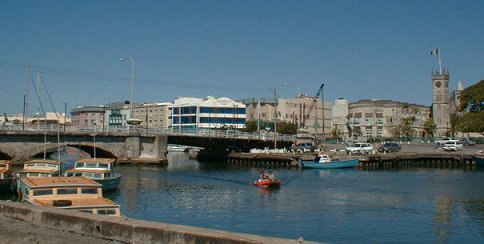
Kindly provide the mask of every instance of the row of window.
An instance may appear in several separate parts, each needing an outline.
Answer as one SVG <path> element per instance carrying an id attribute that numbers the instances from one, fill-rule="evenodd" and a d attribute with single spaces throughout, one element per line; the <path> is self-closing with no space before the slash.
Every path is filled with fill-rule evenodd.
<path id="1" fill-rule="evenodd" d="M 245 108 L 235 108 L 237 107 L 231 108 L 227 108 L 207 107 L 200 107 L 199 109 L 200 113 L 209 113 L 230 114 L 244 114 L 245 116 L 246 110 Z M 191 106 L 189 107 L 174 107 L 173 110 L 173 115 L 178 114 L 180 114 L 180 110 L 182 114 L 193 114 L 197 113 L 197 107 L 195 106 Z"/>
<path id="2" fill-rule="evenodd" d="M 245 118 L 225 118 L 199 117 L 200 123 L 205 123 L 210 124 L 208 123 L 219 124 L 245 124 Z M 196 116 L 182 116 L 181 119 L 181 123 L 184 124 L 189 124 L 196 123 Z M 173 124 L 180 124 L 180 117 L 173 117 Z"/>

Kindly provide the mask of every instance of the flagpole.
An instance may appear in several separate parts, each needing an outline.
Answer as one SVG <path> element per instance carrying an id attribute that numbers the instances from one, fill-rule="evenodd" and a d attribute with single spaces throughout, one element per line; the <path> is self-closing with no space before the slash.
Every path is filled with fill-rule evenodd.
<path id="1" fill-rule="evenodd" d="M 437 51 L 439 64 L 439 74 L 442 74 L 442 67 L 441 60 L 440 49 L 436 49 L 439 51 Z"/>

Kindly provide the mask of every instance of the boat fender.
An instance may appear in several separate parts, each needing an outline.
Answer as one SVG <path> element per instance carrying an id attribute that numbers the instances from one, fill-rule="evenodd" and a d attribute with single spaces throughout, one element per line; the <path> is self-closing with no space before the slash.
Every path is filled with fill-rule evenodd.
<path id="1" fill-rule="evenodd" d="M 70 200 L 53 200 L 53 206 L 57 207 L 70 206 L 72 205 L 72 201 Z"/>

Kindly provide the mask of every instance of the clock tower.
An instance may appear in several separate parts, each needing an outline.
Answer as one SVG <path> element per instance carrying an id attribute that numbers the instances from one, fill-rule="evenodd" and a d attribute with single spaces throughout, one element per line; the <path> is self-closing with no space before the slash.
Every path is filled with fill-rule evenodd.
<path id="1" fill-rule="evenodd" d="M 450 119 L 450 104 L 449 81 L 449 71 L 442 71 L 432 72 L 433 95 L 432 112 L 432 117 L 436 126 L 436 131 L 435 136 L 440 137 L 444 136 L 448 136 L 451 128 Z"/>

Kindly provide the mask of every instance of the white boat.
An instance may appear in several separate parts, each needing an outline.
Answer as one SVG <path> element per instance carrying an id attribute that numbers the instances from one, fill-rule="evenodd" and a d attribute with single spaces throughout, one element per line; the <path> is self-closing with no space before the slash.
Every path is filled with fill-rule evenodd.
<path id="1" fill-rule="evenodd" d="M 101 185 L 93 180 L 83 177 L 59 177 L 39 178 L 23 177 L 21 180 L 23 186 L 21 194 L 21 202 L 26 202 L 37 206 L 52 207 L 91 213 L 96 214 L 103 215 L 120 216 L 120 206 L 112 201 L 103 197 Z"/>
<path id="2" fill-rule="evenodd" d="M 24 177 L 36 178 L 43 177 L 53 177 L 60 176 L 61 162 L 57 160 L 41 159 L 33 159 L 24 163 L 23 170 L 17 171 L 16 175 L 17 179 L 16 181 L 17 187 L 17 192 L 20 192 L 22 185 L 21 179 Z"/>
<path id="3" fill-rule="evenodd" d="M 168 152 L 187 152 L 190 148 L 189 146 L 177 145 L 168 145 L 167 148 Z"/>
<path id="4" fill-rule="evenodd" d="M 78 176 L 83 176 L 87 178 L 91 179 L 101 184 L 104 191 L 108 191 L 112 190 L 117 189 L 120 184 L 121 180 L 121 174 L 115 173 L 115 165 L 116 159 L 112 158 L 85 158 L 79 160 L 75 162 L 74 168 L 67 170 L 63 175 L 67 177 Z"/>

